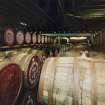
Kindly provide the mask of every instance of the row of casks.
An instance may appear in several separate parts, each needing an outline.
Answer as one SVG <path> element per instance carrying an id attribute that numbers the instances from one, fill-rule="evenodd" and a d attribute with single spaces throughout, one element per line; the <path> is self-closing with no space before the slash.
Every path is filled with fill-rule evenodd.
<path id="1" fill-rule="evenodd" d="M 11 52 L 7 53 L 5 57 L 1 56 L 0 61 L 0 105 L 34 105 L 32 98 L 32 97 L 36 96 L 32 93 L 31 89 L 34 89 L 35 93 L 34 94 L 37 94 L 35 86 L 36 87 L 37 87 L 40 74 L 43 63 L 45 59 L 43 52 L 37 50 L 33 50 L 35 51 L 23 52 L 15 51 L 10 54 Z M 20 101 L 23 96 L 24 99 L 21 101 Z M 16 104 L 19 103 L 21 104 Z M 29 104 L 32 103 L 33 103 L 33 104 Z M 3 55 L 5 55 L 4 53 Z"/>
<path id="2" fill-rule="evenodd" d="M 92 40 L 91 39 L 92 43 L 92 44 L 96 46 L 100 49 L 105 47 L 105 31 L 100 31 L 96 32 L 94 35 L 93 33 Z"/>
<path id="3" fill-rule="evenodd" d="M 89 58 L 83 56 L 81 57 L 64 57 L 48 58 L 45 62 L 43 66 L 40 78 L 38 92 L 38 102 L 44 105 L 105 105 L 105 65 L 105 61 L 100 61 Z"/>
<path id="4" fill-rule="evenodd" d="M 16 45 L 31 44 L 48 44 L 52 43 L 53 45 L 54 41 L 54 38 L 50 36 L 45 35 L 47 34 L 43 34 L 40 32 L 31 32 L 27 31 L 25 32 L 21 30 L 15 32 L 12 28 L 8 28 L 3 30 L 0 32 L 0 45 Z"/>

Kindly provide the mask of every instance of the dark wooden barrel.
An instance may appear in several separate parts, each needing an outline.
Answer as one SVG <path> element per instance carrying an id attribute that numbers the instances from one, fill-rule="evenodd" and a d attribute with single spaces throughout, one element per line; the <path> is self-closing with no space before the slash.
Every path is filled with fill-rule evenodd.
<path id="1" fill-rule="evenodd" d="M 32 40 L 31 37 L 31 33 L 30 32 L 26 32 L 25 36 L 25 40 L 26 44 L 30 44 Z"/>
<path id="2" fill-rule="evenodd" d="M 32 35 L 32 43 L 35 44 L 37 43 L 37 36 L 35 31 Z"/>
<path id="3" fill-rule="evenodd" d="M 36 54 L 30 53 L 21 53 L 23 52 L 19 53 L 15 55 L 14 55 L 10 58 L 9 59 L 13 62 L 18 63 L 16 64 L 20 65 L 21 68 L 24 73 L 24 83 L 26 88 L 33 88 L 37 85 L 39 78 L 41 70 L 41 65 L 40 67 L 41 64 L 40 59 L 37 55 L 37 52 Z"/>
<path id="4" fill-rule="evenodd" d="M 14 44 L 15 40 L 15 33 L 14 29 L 10 28 L 3 28 L 5 29 L 1 30 L 0 37 L 0 44 L 3 45 L 8 45 L 9 46 Z"/>
<path id="5" fill-rule="evenodd" d="M 24 42 L 24 33 L 20 30 L 21 31 L 17 31 L 16 38 L 16 42 L 18 45 L 22 45 Z"/>
<path id="6" fill-rule="evenodd" d="M 19 66 L 15 64 L 9 63 L 5 61 L 0 61 L 0 105 L 15 105 L 15 103 L 17 100 L 19 96 L 22 85 L 23 77 L 22 72 Z"/>
<path id="7" fill-rule="evenodd" d="M 104 98 L 105 100 L 105 61 L 98 61 L 89 58 L 83 57 L 57 57 L 55 58 L 50 58 L 46 60 L 43 66 L 40 79 L 39 86 L 39 91 L 38 97 L 39 95 L 39 100 L 41 103 L 45 103 L 48 105 L 104 105 L 105 103 Z"/>

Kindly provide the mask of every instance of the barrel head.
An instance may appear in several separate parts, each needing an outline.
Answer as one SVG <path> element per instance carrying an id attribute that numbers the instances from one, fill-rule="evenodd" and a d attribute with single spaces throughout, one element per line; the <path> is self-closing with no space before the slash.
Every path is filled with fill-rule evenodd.
<path id="1" fill-rule="evenodd" d="M 26 44 L 30 44 L 31 42 L 31 36 L 30 32 L 27 32 L 25 35 L 25 40 Z"/>
<path id="2" fill-rule="evenodd" d="M 1 69 L 3 70 L 0 70 L 0 105 L 14 105 L 19 95 L 22 85 L 22 73 L 18 65 L 14 64 L 10 64 L 8 65 Z"/>
<path id="3" fill-rule="evenodd" d="M 32 42 L 33 44 L 37 43 L 37 36 L 35 31 L 32 36 Z"/>
<path id="4" fill-rule="evenodd" d="M 15 38 L 14 31 L 11 29 L 6 29 L 4 33 L 4 38 L 5 44 L 9 45 L 13 45 L 14 43 Z"/>
<path id="5" fill-rule="evenodd" d="M 22 31 L 18 31 L 16 35 L 16 40 L 17 44 L 21 45 L 22 44 L 24 43 L 24 33 Z"/>
<path id="6" fill-rule="evenodd" d="M 31 60 L 30 61 L 27 72 L 27 76 L 26 79 L 27 77 L 26 81 L 27 79 L 26 85 L 27 83 L 27 86 L 32 88 L 37 85 L 39 79 L 41 68 L 40 66 L 41 64 L 40 60 L 38 56 L 33 56 Z"/>

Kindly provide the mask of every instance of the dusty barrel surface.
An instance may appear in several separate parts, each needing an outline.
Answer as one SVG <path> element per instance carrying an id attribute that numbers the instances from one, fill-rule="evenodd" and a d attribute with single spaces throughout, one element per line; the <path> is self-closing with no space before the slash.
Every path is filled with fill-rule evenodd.
<path id="1" fill-rule="evenodd" d="M 105 103 L 105 63 L 104 61 L 95 61 L 91 59 L 78 58 L 70 57 L 60 57 L 56 58 L 50 58 L 46 60 L 43 66 L 40 79 L 39 86 L 38 96 L 39 102 L 48 104 L 49 105 L 104 105 Z"/>
<path id="2" fill-rule="evenodd" d="M 20 45 L 24 43 L 24 33 L 22 31 L 18 31 L 16 35 L 16 43 Z"/>
<path id="3" fill-rule="evenodd" d="M 14 105 L 17 100 L 19 96 L 22 85 L 23 77 L 22 72 L 19 66 L 15 64 L 9 63 L 4 61 L 0 61 L 0 105 Z"/>
<path id="4" fill-rule="evenodd" d="M 30 44 L 31 42 L 31 33 L 30 32 L 26 32 L 25 36 L 25 40 L 26 44 Z"/>
<path id="5" fill-rule="evenodd" d="M 35 44 L 37 43 L 37 36 L 35 31 L 32 35 L 32 43 Z"/>
<path id="6" fill-rule="evenodd" d="M 41 64 L 39 57 L 37 55 L 25 53 L 22 53 L 18 54 L 12 57 L 12 61 L 13 61 L 18 64 L 19 64 L 21 68 L 24 73 L 24 82 L 26 87 L 28 88 L 32 88 L 36 86 L 38 82 L 40 74 L 41 68 L 40 66 Z"/>

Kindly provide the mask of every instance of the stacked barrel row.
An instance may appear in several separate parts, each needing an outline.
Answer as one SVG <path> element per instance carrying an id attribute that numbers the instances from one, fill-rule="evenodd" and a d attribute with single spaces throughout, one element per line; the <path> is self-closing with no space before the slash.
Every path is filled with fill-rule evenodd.
<path id="1" fill-rule="evenodd" d="M 52 43 L 53 45 L 54 41 L 54 38 L 50 36 L 47 36 L 47 35 L 40 32 L 31 32 L 27 31 L 17 30 L 17 31 L 11 28 L 4 28 L 6 29 L 2 29 L 0 33 L 0 45 L 16 45 L 31 44 L 48 44 Z"/>
<path id="2" fill-rule="evenodd" d="M 20 50 L 11 51 L 5 53 L 1 52 L 0 57 L 0 105 L 35 105 L 36 96 L 37 90 L 38 81 L 39 79 L 42 66 L 45 59 L 44 53 L 43 52 L 38 50 L 22 49 L 23 50 L 18 51 Z M 35 93 L 33 95 L 32 89 L 33 91 L 33 88 Z"/>
<path id="3" fill-rule="evenodd" d="M 98 31 L 97 33 L 96 31 L 94 35 L 93 33 L 92 40 L 92 44 L 99 48 L 99 49 L 103 49 L 105 46 L 105 31 Z"/>

